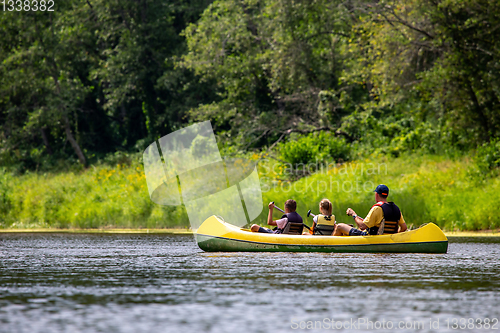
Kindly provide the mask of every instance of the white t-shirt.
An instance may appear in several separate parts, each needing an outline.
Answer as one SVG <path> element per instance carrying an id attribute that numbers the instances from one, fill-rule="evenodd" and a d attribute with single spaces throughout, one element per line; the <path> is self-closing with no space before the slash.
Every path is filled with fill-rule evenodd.
<path id="1" fill-rule="evenodd" d="M 284 218 L 277 220 L 276 219 L 277 227 L 280 229 L 284 229 L 288 221 L 287 217 L 284 217 Z"/>

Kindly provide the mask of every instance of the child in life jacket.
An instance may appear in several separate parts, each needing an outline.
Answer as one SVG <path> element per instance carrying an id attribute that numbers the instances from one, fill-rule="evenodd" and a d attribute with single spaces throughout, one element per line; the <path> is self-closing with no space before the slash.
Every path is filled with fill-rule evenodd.
<path id="1" fill-rule="evenodd" d="M 335 215 L 332 214 L 332 203 L 326 198 L 321 200 L 319 204 L 319 208 L 320 214 L 314 216 L 313 221 L 313 227 L 314 235 L 332 235 L 334 230 L 336 221 L 335 219 Z"/>

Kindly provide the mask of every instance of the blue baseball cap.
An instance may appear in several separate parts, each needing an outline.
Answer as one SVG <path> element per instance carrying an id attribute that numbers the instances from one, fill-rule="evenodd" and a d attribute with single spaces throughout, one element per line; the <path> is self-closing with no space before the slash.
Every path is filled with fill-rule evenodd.
<path id="1" fill-rule="evenodd" d="M 377 188 L 373 191 L 376 192 L 379 194 L 386 196 L 389 194 L 389 188 L 385 185 L 381 184 L 377 186 Z"/>

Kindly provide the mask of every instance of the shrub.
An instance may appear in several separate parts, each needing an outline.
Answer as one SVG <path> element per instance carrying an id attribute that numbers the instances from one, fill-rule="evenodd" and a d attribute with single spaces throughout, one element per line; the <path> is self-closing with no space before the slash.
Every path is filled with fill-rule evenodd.
<path id="1" fill-rule="evenodd" d="M 280 160 L 285 164 L 288 172 L 292 179 L 300 178 L 299 174 L 306 175 L 311 171 L 315 171 L 318 166 L 333 162 L 344 162 L 349 160 L 350 155 L 349 146 L 343 138 L 338 138 L 329 133 L 321 132 L 319 133 L 312 133 L 306 136 L 301 137 L 297 139 L 292 139 L 285 143 L 280 144 L 278 148 Z"/>
<path id="2" fill-rule="evenodd" d="M 484 144 L 478 148 L 477 153 L 476 151 L 475 161 L 477 165 L 482 172 L 489 172 L 500 167 L 500 139 L 496 139 Z"/>

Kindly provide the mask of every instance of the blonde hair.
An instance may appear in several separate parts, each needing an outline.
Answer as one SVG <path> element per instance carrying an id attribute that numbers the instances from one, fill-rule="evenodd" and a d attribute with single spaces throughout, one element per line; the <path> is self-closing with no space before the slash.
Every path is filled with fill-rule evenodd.
<path id="1" fill-rule="evenodd" d="M 327 215 L 329 216 L 332 215 L 332 211 L 333 209 L 332 204 L 327 198 L 321 200 L 319 205 L 320 209 L 328 213 Z"/>

